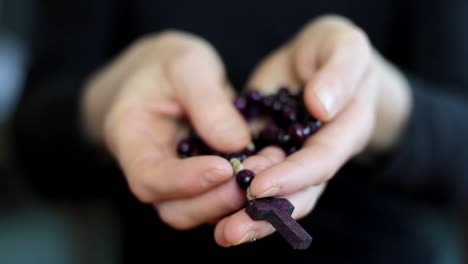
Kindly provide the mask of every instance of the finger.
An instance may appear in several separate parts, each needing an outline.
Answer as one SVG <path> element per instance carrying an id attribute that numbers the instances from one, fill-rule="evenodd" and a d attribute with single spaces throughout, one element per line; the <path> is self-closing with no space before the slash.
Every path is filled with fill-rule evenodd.
<path id="1" fill-rule="evenodd" d="M 248 158 L 243 162 L 243 166 L 248 169 L 254 171 L 252 172 L 258 173 L 271 166 L 280 162 L 284 160 L 285 154 L 283 150 L 278 147 L 274 146 L 269 146 L 261 150 L 255 155 Z"/>
<path id="2" fill-rule="evenodd" d="M 238 187 L 235 178 L 207 192 L 188 199 L 179 199 L 158 203 L 155 205 L 161 219 L 175 228 L 180 229 L 185 229 L 192 228 L 201 224 L 212 222 L 213 219 L 218 219 L 238 210 L 246 203 L 246 193 Z M 271 166 L 280 162 L 284 159 L 284 153 L 276 147 L 270 147 L 262 150 L 258 154 L 247 159 L 244 163 L 245 167 L 257 173 L 262 169 Z"/>
<path id="3" fill-rule="evenodd" d="M 246 200 L 245 195 L 237 186 L 235 179 L 231 179 L 230 181 L 212 190 L 190 199 L 185 199 L 171 200 L 164 202 L 156 203 L 155 207 L 161 219 L 166 223 L 175 229 L 184 230 L 192 228 L 211 221 L 239 209 L 244 205 Z"/>
<path id="4" fill-rule="evenodd" d="M 262 61 L 257 67 L 249 79 L 247 87 L 252 88 L 259 89 L 266 93 L 270 93 L 276 91 L 281 86 L 286 86 L 297 90 L 300 84 L 300 82 L 293 66 L 289 47 L 285 46 L 277 50 Z"/>
<path id="5" fill-rule="evenodd" d="M 365 33 L 349 21 L 338 17 L 325 17 L 314 22 L 301 33 L 294 46 L 294 64 L 299 77 L 306 84 L 305 89 L 305 103 L 311 113 L 316 117 L 321 120 L 327 121 L 333 118 L 342 110 L 352 97 L 358 85 L 362 79 L 368 67 L 370 60 L 371 50 L 369 41 Z"/>
<path id="6" fill-rule="evenodd" d="M 374 79 L 370 78 L 362 84 L 361 91 L 342 114 L 338 115 L 334 121 L 326 124 L 319 131 L 306 141 L 305 145 L 300 150 L 286 158 L 284 161 L 263 171 L 255 177 L 251 184 L 250 189 L 252 195 L 256 197 L 261 197 L 283 195 L 287 195 L 298 191 L 312 185 L 318 185 L 330 179 L 344 163 L 357 153 L 362 150 L 368 141 L 374 124 L 374 115 L 375 89 Z"/>
<path id="7" fill-rule="evenodd" d="M 295 219 L 301 219 L 310 213 L 323 193 L 327 183 L 323 183 L 315 186 L 310 186 L 301 191 L 292 194 L 285 197 L 294 205 L 294 210 L 291 216 Z"/>
<path id="8" fill-rule="evenodd" d="M 230 216 L 223 219 L 216 225 L 215 230 L 215 240 L 220 246 L 227 247 L 237 245 L 248 242 L 253 242 L 266 236 L 276 231 L 271 224 L 266 221 L 255 221 L 250 218 L 245 211 L 246 210 L 242 210 Z"/>
<path id="9" fill-rule="evenodd" d="M 266 221 L 254 221 L 246 214 L 245 210 L 240 210 L 234 214 L 226 217 L 224 219 L 220 220 L 215 229 L 215 239 L 218 244 L 225 247 L 251 242 L 265 237 L 275 232 L 274 227 Z M 318 186 L 312 186 L 302 191 L 286 197 L 294 206 L 295 210 L 293 212 L 292 217 L 295 219 L 299 219 L 310 213 L 323 192 L 326 184 L 322 184 Z"/>
<path id="10" fill-rule="evenodd" d="M 231 178 L 233 173 L 231 165 L 224 158 L 213 156 L 204 156 L 182 159 L 177 158 L 174 146 L 175 134 L 177 127 L 171 119 L 139 108 L 120 112 L 113 125 L 108 128 L 113 131 L 111 140 L 114 144 L 114 152 L 126 176 L 129 186 L 134 194 L 143 202 L 149 202 L 191 196 L 205 191 Z"/>
<path id="11" fill-rule="evenodd" d="M 203 49 L 197 49 L 192 51 L 188 51 L 180 55 L 174 60 L 169 63 L 167 69 L 169 79 L 176 91 L 176 96 L 180 101 L 187 112 L 191 122 L 195 129 L 208 145 L 217 150 L 225 152 L 237 151 L 247 146 L 251 140 L 248 125 L 240 114 L 235 108 L 231 99 L 224 90 L 226 86 L 226 82 L 222 66 L 217 57 L 210 52 Z"/>

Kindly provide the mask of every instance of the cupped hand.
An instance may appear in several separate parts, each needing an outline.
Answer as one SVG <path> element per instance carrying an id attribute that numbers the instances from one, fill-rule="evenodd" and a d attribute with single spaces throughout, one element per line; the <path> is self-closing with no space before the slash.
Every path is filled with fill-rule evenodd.
<path id="1" fill-rule="evenodd" d="M 299 219 L 309 214 L 322 193 L 327 183 L 344 164 L 358 155 L 371 155 L 391 150 L 398 142 L 406 123 L 411 107 L 411 98 L 406 80 L 400 72 L 381 56 L 372 46 L 364 31 L 348 20 L 340 16 L 328 15 L 316 19 L 302 29 L 291 41 L 272 53 L 260 63 L 246 86 L 264 90 L 273 89 L 283 85 L 304 90 L 304 103 L 311 114 L 326 124 L 315 134 L 309 138 L 300 150 L 259 172 L 250 185 L 251 194 L 256 197 L 280 196 L 288 198 L 294 205 L 293 217 Z M 243 209 L 220 220 L 215 228 L 215 239 L 220 246 L 229 246 L 251 241 L 270 235 L 274 230 L 270 224 L 264 221 L 254 221 L 249 218 Z"/>
<path id="2" fill-rule="evenodd" d="M 118 57 L 90 78 L 86 85 L 82 98 L 83 120 L 86 135 L 95 142 L 102 145 L 117 160 L 123 171 L 131 191 L 142 202 L 152 204 L 163 221 L 176 229 L 186 229 L 210 222 L 236 210 L 240 209 L 245 201 L 233 182 L 233 171 L 229 162 L 223 158 L 216 156 L 202 156 L 183 159 L 177 157 L 176 146 L 183 130 L 190 124 L 194 126 L 197 133 L 211 148 L 224 152 L 237 151 L 247 146 L 251 140 L 248 125 L 233 106 L 232 101 L 233 90 L 226 78 L 222 62 L 213 48 L 204 40 L 196 36 L 181 32 L 171 31 L 145 37 L 137 41 Z"/>

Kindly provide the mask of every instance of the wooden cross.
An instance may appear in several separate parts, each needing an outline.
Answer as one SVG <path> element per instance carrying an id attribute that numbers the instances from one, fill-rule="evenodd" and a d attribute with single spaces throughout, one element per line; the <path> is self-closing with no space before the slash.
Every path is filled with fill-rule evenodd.
<path id="1" fill-rule="evenodd" d="M 266 198 L 261 198 L 250 200 L 245 208 L 247 213 L 253 220 L 265 220 L 269 222 L 294 249 L 306 249 L 310 246 L 312 239 L 310 235 L 291 217 L 294 207 L 287 199 L 283 198 L 268 197 Z"/>

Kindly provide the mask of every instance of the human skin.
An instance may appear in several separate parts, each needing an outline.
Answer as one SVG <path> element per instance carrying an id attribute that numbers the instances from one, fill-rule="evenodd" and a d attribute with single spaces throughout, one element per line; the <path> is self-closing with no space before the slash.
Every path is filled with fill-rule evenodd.
<path id="1" fill-rule="evenodd" d="M 103 146 L 117 160 L 123 171 L 131 191 L 141 202 L 151 204 L 164 222 L 175 229 L 189 229 L 204 224 L 215 224 L 215 240 L 221 246 L 231 246 L 262 238 L 274 232 L 272 226 L 263 221 L 254 221 L 242 210 L 246 200 L 245 195 L 236 185 L 231 166 L 227 160 L 216 156 L 202 156 L 179 159 L 175 151 L 177 142 L 189 123 L 212 148 L 225 152 L 237 151 L 248 145 L 251 140 L 249 127 L 231 103 L 234 91 L 226 78 L 224 66 L 214 47 L 200 37 L 185 32 L 169 31 L 144 37 L 132 45 L 118 57 L 92 76 L 85 85 L 82 98 L 83 125 L 85 133 L 94 144 Z M 262 60 L 245 86 L 267 90 L 284 83 L 290 87 L 304 87 L 304 98 L 307 108 L 312 115 L 325 122 L 324 126 L 306 142 L 303 148 L 287 157 L 278 148 L 268 147 L 246 160 L 243 165 L 257 173 L 249 189 L 255 197 L 280 196 L 288 198 L 295 207 L 293 217 L 298 219 L 310 214 L 328 182 L 344 163 L 357 156 L 388 152 L 397 146 L 411 111 L 411 96 L 409 87 L 404 76 L 375 50 L 364 32 L 344 17 L 328 15 L 313 20 L 298 31 L 296 36 Z"/>

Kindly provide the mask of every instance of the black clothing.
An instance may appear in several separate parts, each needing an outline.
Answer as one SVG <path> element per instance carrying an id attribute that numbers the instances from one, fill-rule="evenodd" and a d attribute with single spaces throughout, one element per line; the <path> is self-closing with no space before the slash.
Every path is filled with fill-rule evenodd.
<path id="1" fill-rule="evenodd" d="M 468 141 L 464 139 L 468 132 L 468 33 L 465 28 L 468 23 L 468 3 L 464 0 L 442 1 L 370 1 L 323 0 L 311 1 L 271 1 L 264 0 L 242 1 L 152 1 L 148 0 L 132 1 L 66 1 L 40 1 L 34 38 L 31 44 L 33 59 L 20 103 L 14 117 L 15 144 L 19 164 L 37 188 L 52 197 L 63 199 L 92 199 L 103 194 L 114 200 L 122 215 L 125 225 L 125 259 L 132 263 L 134 257 L 157 262 L 164 255 L 177 262 L 179 257 L 206 260 L 275 260 L 288 256 L 290 261 L 325 263 L 433 263 L 433 250 L 417 231 L 421 221 L 417 208 L 429 206 L 456 209 L 465 201 L 468 187 Z M 350 162 L 332 179 L 313 212 L 300 222 L 315 237 L 309 250 L 293 251 L 277 234 L 248 245 L 224 249 L 215 245 L 211 227 L 203 227 L 190 231 L 173 231 L 159 222 L 153 208 L 140 203 L 131 195 L 117 166 L 104 158 L 81 137 L 79 99 L 84 79 L 142 35 L 168 29 L 175 29 L 192 32 L 210 41 L 220 54 L 226 66 L 229 79 L 239 90 L 259 60 L 292 37 L 308 21 L 327 12 L 346 16 L 363 28 L 378 51 L 402 69 L 409 79 L 414 96 L 414 106 L 409 125 L 399 148 L 370 169 Z M 186 255 L 172 250 L 191 251 L 194 256 Z"/>

